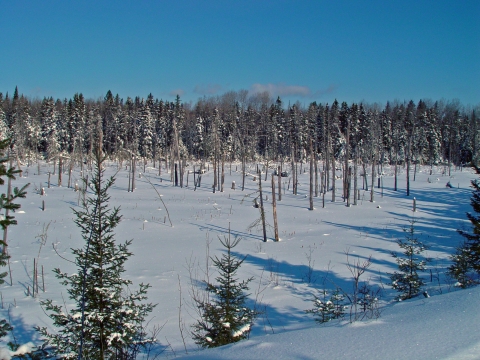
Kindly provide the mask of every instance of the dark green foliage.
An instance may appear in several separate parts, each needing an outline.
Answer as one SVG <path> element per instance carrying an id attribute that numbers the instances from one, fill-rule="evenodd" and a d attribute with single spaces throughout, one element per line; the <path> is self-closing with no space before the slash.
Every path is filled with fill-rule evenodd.
<path id="1" fill-rule="evenodd" d="M 345 297 L 342 292 L 338 287 L 331 295 L 325 290 L 321 291 L 320 296 L 314 295 L 314 301 L 313 299 L 314 308 L 312 309 L 306 310 L 306 312 L 311 314 L 315 317 L 315 321 L 322 324 L 330 321 L 334 319 L 340 319 L 344 317 L 346 308 L 348 307 L 345 302 Z"/>
<path id="2" fill-rule="evenodd" d="M 248 284 L 253 278 L 240 282 L 236 277 L 237 271 L 245 259 L 238 260 L 230 251 L 239 243 L 240 239 L 236 239 L 232 242 L 229 237 L 219 241 L 228 250 L 223 254 L 221 258 L 216 257 L 212 259 L 214 265 L 220 274 L 216 277 L 217 285 L 206 282 L 206 290 L 211 298 L 204 299 L 194 298 L 201 317 L 193 327 L 192 336 L 196 343 L 202 347 L 207 348 L 216 347 L 232 343 L 237 342 L 248 337 L 251 327 L 258 312 L 247 307 L 245 304 L 247 298 Z"/>
<path id="3" fill-rule="evenodd" d="M 10 325 L 6 319 L 1 319 L 0 322 L 0 338 L 4 337 L 5 336 L 11 331 L 13 330 L 12 326 Z"/>
<path id="4" fill-rule="evenodd" d="M 471 186 L 473 189 L 470 203 L 474 213 L 467 213 L 467 219 L 471 222 L 472 226 L 471 232 L 460 230 L 457 232 L 464 237 L 464 241 L 456 250 L 455 254 L 450 257 L 453 263 L 449 268 L 449 275 L 456 279 L 461 287 L 465 288 L 473 285 L 477 283 L 480 273 L 480 187 L 480 182 L 476 179 L 471 181 Z M 480 175 L 480 167 L 474 166 L 476 173 Z"/>
<path id="5" fill-rule="evenodd" d="M 405 300 L 416 296 L 420 293 L 421 287 L 425 285 L 424 281 L 417 272 L 425 270 L 428 259 L 422 259 L 419 257 L 428 247 L 421 242 L 416 237 L 414 225 L 416 220 L 411 220 L 409 228 L 404 229 L 405 234 L 405 240 L 397 239 L 397 243 L 401 249 L 402 247 L 404 257 L 399 257 L 396 253 L 392 252 L 392 256 L 395 258 L 398 265 L 399 272 L 390 273 L 391 287 L 401 293 L 397 297 L 398 300 Z"/>
<path id="6" fill-rule="evenodd" d="M 6 153 L 10 144 L 10 140 L 8 139 L 0 141 L 0 185 L 4 185 L 5 181 L 3 177 L 13 180 L 17 178 L 14 176 L 20 173 L 22 171 L 12 166 L 7 167 L 6 163 L 9 161 L 8 155 Z M 26 197 L 26 188 L 30 185 L 28 184 L 20 188 L 14 187 L 13 192 L 8 198 L 8 194 L 2 193 L 0 196 L 0 210 L 5 214 L 6 211 L 10 211 L 14 212 L 20 208 L 20 204 L 15 204 L 14 200 Z M 10 225 L 16 225 L 17 223 L 13 216 L 9 215 L 3 217 L 0 221 L 0 225 L 3 231 Z M 6 244 L 2 245 L 6 247 Z"/>
<path id="7" fill-rule="evenodd" d="M 54 347 L 57 354 L 66 354 L 66 358 L 78 358 L 80 350 L 84 359 L 134 359 L 143 348 L 156 340 L 147 337 L 144 326 L 145 317 L 152 311 L 154 305 L 145 302 L 148 285 L 140 284 L 139 289 L 133 292 L 128 289 L 132 281 L 122 278 L 125 262 L 132 254 L 128 249 L 132 241 L 127 241 L 123 244 L 116 244 L 114 238 L 114 230 L 121 218 L 118 208 L 110 209 L 108 203 L 110 198 L 107 192 L 114 182 L 114 177 L 104 181 L 102 168 L 103 158 L 97 152 L 95 162 L 95 169 L 90 187 L 94 195 L 86 200 L 81 211 L 74 211 L 76 218 L 75 223 L 81 230 L 85 243 L 83 248 L 73 250 L 78 271 L 70 276 L 59 269 L 54 270 L 56 276 L 67 289 L 69 297 L 75 304 L 72 309 L 66 309 L 50 300 L 43 301 L 42 305 L 58 329 L 58 333 L 49 333 L 45 327 L 37 329 L 45 339 L 46 343 Z"/>
<path id="8" fill-rule="evenodd" d="M 0 322 L 0 338 L 4 337 L 9 331 L 13 330 L 13 329 L 7 321 L 6 319 L 1 319 Z M 5 254 L 1 253 L 0 254 L 0 267 L 4 268 L 7 264 L 7 263 L 9 256 Z M 0 274 L 0 284 L 4 284 L 5 282 L 4 278 L 8 275 L 8 272 L 4 272 Z"/>
<path id="9" fill-rule="evenodd" d="M 360 287 L 358 292 L 359 292 L 357 303 L 360 307 L 361 311 L 366 314 L 367 318 L 370 316 L 375 316 L 376 313 L 378 313 L 379 299 L 380 294 L 381 296 L 381 288 L 377 288 L 375 289 L 370 286 L 368 282 L 364 282 Z"/>
<path id="10" fill-rule="evenodd" d="M 452 261 L 452 265 L 448 269 L 447 274 L 452 278 L 457 280 L 456 286 L 463 288 L 467 288 L 474 285 L 478 282 L 478 277 L 474 271 L 471 265 L 470 258 L 471 253 L 468 247 L 468 243 L 464 241 L 457 247 L 455 253 L 449 257 Z"/>
<path id="11" fill-rule="evenodd" d="M 7 228 L 11 225 L 15 225 L 18 223 L 13 216 L 9 214 L 10 211 L 14 212 L 20 208 L 20 204 L 13 203 L 17 198 L 26 198 L 26 188 L 30 185 L 28 184 L 19 189 L 20 188 L 15 187 L 12 194 L 8 194 L 2 193 L 0 196 L 0 210 L 3 215 L 0 220 L 0 225 L 5 234 Z M 22 171 L 10 165 L 7 167 L 7 163 L 9 159 L 7 152 L 10 146 L 11 140 L 8 139 L 0 141 L 0 185 L 4 185 L 5 182 L 3 176 L 10 180 L 14 180 L 16 179 L 15 175 L 19 174 Z M 4 237 L 0 242 L 2 245 L 2 251 L 0 254 L 0 268 L 6 267 L 9 257 L 6 250 L 7 244 Z M 6 319 L 0 319 L 0 338 L 6 335 L 12 328 Z M 8 274 L 8 272 L 2 272 L 0 275 L 0 285 L 5 283 L 5 278 Z"/>

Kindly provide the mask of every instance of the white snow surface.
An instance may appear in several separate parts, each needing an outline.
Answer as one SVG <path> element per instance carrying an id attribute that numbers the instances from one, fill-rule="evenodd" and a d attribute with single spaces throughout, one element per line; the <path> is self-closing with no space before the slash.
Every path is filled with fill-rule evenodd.
<path id="1" fill-rule="evenodd" d="M 378 320 L 333 326 L 308 326 L 304 329 L 284 332 L 279 334 L 254 337 L 252 339 L 219 348 L 205 350 L 182 358 L 202 360 L 215 359 L 380 359 L 384 360 L 417 359 L 480 359 L 480 337 L 478 333 L 478 326 L 480 319 L 478 308 L 480 301 L 480 288 L 476 288 L 423 299 L 418 299 L 395 304 L 386 308 Z"/>
<path id="2" fill-rule="evenodd" d="M 362 190 L 358 205 L 347 208 L 342 199 L 342 180 L 336 180 L 336 203 L 331 203 L 331 193 L 327 192 L 323 209 L 321 196 L 314 199 L 314 211 L 308 210 L 309 172 L 300 171 L 298 196 L 292 194 L 288 178 L 282 178 L 282 200 L 277 202 L 280 243 L 272 242 L 272 231 L 268 232 L 269 242 L 262 242 L 261 229 L 248 230 L 249 225 L 259 217 L 259 211 L 251 205 L 258 185 L 251 175 L 247 176 L 243 193 L 240 166 L 234 163 L 230 175 L 230 165 L 226 163 L 224 192 L 212 193 L 212 166 L 202 177 L 202 186 L 193 191 L 193 174 L 189 174 L 189 186 L 173 187 L 164 167 L 160 177 L 150 163 L 143 175 L 143 166 L 137 169 L 135 192 L 127 192 L 128 174 L 123 164 L 111 191 L 111 206 L 119 206 L 123 218 L 116 231 L 116 241 L 134 240 L 130 248 L 134 254 L 127 262 L 125 276 L 133 282 L 132 290 L 142 282 L 151 284 L 148 294 L 149 301 L 158 304 L 148 321 L 151 329 L 154 325 L 164 326 L 158 336 L 162 356 L 210 359 L 480 359 L 480 337 L 478 333 L 480 288 L 459 290 L 443 274 L 450 263 L 448 257 L 462 239 L 455 230 L 470 227 L 465 215 L 470 209 L 470 181 L 477 177 L 470 168 L 452 170 L 451 176 L 445 175 L 443 167 L 420 168 L 414 181 L 411 172 L 411 194 L 407 198 L 405 188 L 405 170 L 401 168 L 398 178 L 399 190 L 393 192 L 393 168 L 383 167 L 383 192 L 375 187 L 374 202 L 370 202 L 370 192 Z M 14 181 L 14 187 L 31 182 L 26 199 L 20 199 L 21 209 L 14 214 L 19 225 L 10 227 L 8 239 L 13 285 L 5 284 L 1 287 L 2 303 L 1 315 L 12 320 L 16 342 L 40 344 L 34 325 L 54 330 L 52 322 L 40 308 L 41 299 L 53 299 L 55 304 L 71 306 L 72 302 L 51 271 L 57 267 L 68 274 L 77 273 L 70 249 L 84 246 L 79 229 L 75 226 L 72 208 L 78 209 L 79 193 L 67 187 L 67 174 L 63 175 L 63 187 L 57 187 L 57 175 L 51 175 L 51 188 L 47 185 L 48 171 L 53 172 L 53 164 L 42 164 L 40 176 L 35 166 L 22 165 L 24 176 Z M 265 311 L 255 322 L 248 340 L 217 349 L 199 350 L 188 334 L 197 315 L 192 306 L 191 287 L 205 279 L 207 251 L 209 256 L 221 256 L 223 249 L 217 237 L 228 236 L 229 227 L 231 235 L 243 238 L 234 251 L 237 256 L 248 256 L 237 274 L 239 279 L 252 278 L 248 306 L 254 306 L 255 298 Z M 383 289 L 380 301 L 382 312 L 380 318 L 349 323 L 349 317 L 319 326 L 305 310 L 313 308 L 313 294 L 322 289 L 333 290 L 338 286 L 348 293 L 352 291 L 352 277 L 346 265 L 348 249 L 350 261 L 363 261 L 372 255 L 372 265 L 361 279 Z M 430 298 L 421 297 L 399 303 L 393 300 L 397 293 L 388 286 L 388 274 L 398 269 L 391 251 L 402 252 L 394 240 L 405 237 L 404 230 L 413 216 L 416 220 L 415 228 L 420 240 L 430 246 L 426 255 L 433 259 L 423 276 Z M 34 257 L 38 262 L 40 275 L 43 267 L 45 290 L 40 276 L 38 297 L 31 297 Z M 263 174 L 262 184 L 268 200 L 264 200 L 268 222 L 272 224 L 270 176 L 266 182 Z M 112 175 L 119 169 L 116 162 L 108 162 L 105 175 Z M 179 327 L 179 314 L 184 328 L 187 356 Z M 80 169 L 74 168 L 72 184 L 79 183 Z M 40 235 L 49 223 L 46 241 L 42 246 Z M 216 274 L 210 261 L 209 276 L 212 282 Z M 145 176 L 162 196 L 163 204 Z M 45 188 L 46 195 L 42 196 L 34 189 Z M 412 212 L 413 196 L 416 200 L 417 212 Z M 251 164 L 248 171 L 254 175 L 256 164 Z M 171 228 L 165 209 L 169 212 L 173 226 Z M 455 188 L 444 187 L 449 180 Z M 3 339 L 4 344 L 13 339 L 8 336 Z M 236 182 L 236 190 L 231 189 L 232 180 Z M 0 187 L 0 192 L 7 192 L 5 185 Z"/>

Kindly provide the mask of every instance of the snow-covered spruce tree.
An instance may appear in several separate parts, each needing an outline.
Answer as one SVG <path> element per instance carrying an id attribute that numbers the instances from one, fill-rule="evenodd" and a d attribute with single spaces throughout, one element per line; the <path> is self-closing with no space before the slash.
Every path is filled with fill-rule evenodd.
<path id="1" fill-rule="evenodd" d="M 461 287 L 468 287 L 478 283 L 480 275 L 480 182 L 476 179 L 471 181 L 471 187 L 475 190 L 473 190 L 470 203 L 474 213 L 466 213 L 468 219 L 471 223 L 473 228 L 470 233 L 461 229 L 457 232 L 465 238 L 464 242 L 456 249 L 456 253 L 451 256 L 451 259 L 453 263 L 448 270 L 449 275 L 456 279 Z M 480 167 L 474 166 L 476 173 L 480 175 Z"/>
<path id="2" fill-rule="evenodd" d="M 320 296 L 314 295 L 314 298 L 313 302 L 314 308 L 304 311 L 311 314 L 315 317 L 315 321 L 321 324 L 328 322 L 335 319 L 340 319 L 344 317 L 346 308 L 349 307 L 345 303 L 345 297 L 340 289 L 338 288 L 332 292 L 330 296 L 327 296 L 330 294 L 325 290 L 320 291 Z"/>
<path id="3" fill-rule="evenodd" d="M 400 293 L 396 298 L 401 301 L 415 297 L 420 293 L 421 287 L 425 285 L 424 281 L 417 272 L 426 270 L 426 265 L 429 259 L 425 258 L 421 259 L 419 256 L 429 248 L 417 239 L 415 232 L 415 220 L 411 220 L 408 228 L 403 229 L 406 234 L 404 240 L 400 239 L 396 241 L 400 248 L 403 249 L 403 253 L 404 257 L 399 257 L 397 253 L 392 252 L 392 256 L 395 258 L 400 272 L 389 273 L 391 281 L 390 285 Z"/>
<path id="4" fill-rule="evenodd" d="M 55 333 L 49 332 L 45 327 L 37 329 L 45 340 L 46 345 L 53 346 L 56 354 L 68 359 L 134 359 L 147 346 L 156 340 L 147 336 L 144 325 L 146 316 L 152 311 L 154 305 L 145 302 L 148 284 L 140 284 L 138 290 L 130 291 L 129 286 L 132 282 L 122 277 L 125 262 L 133 254 L 128 250 L 131 240 L 118 245 L 114 239 L 114 229 L 120 221 L 119 208 L 109 208 L 108 203 L 110 198 L 107 192 L 114 182 L 113 177 L 105 181 L 103 167 L 104 157 L 98 148 L 94 154 L 94 172 L 89 186 L 93 192 L 92 196 L 86 199 L 82 210 L 74 211 L 76 218 L 75 223 L 81 230 L 85 245 L 81 248 L 73 250 L 78 273 L 69 275 L 58 268 L 54 270 L 56 276 L 66 288 L 70 298 L 74 303 L 71 309 L 63 308 L 51 300 L 42 301 L 42 305 L 58 329 Z"/>
<path id="5" fill-rule="evenodd" d="M 452 278 L 457 280 L 456 286 L 463 288 L 467 288 L 476 285 L 478 282 L 478 273 L 474 271 L 471 265 L 471 250 L 470 252 L 468 242 L 464 241 L 458 246 L 457 246 L 454 254 L 450 256 L 452 263 L 449 267 L 447 271 L 447 275 Z"/>
<path id="6" fill-rule="evenodd" d="M 206 282 L 206 291 L 212 296 L 205 299 L 194 298 L 195 304 L 201 317 L 193 326 L 192 337 L 197 344 L 204 348 L 211 348 L 237 342 L 248 337 L 255 318 L 258 314 L 255 310 L 248 308 L 245 303 L 247 298 L 248 284 L 254 278 L 250 278 L 241 282 L 236 278 L 236 273 L 245 259 L 239 259 L 234 256 L 231 251 L 239 243 L 240 237 L 232 241 L 229 236 L 219 240 L 226 249 L 226 253 L 224 253 L 220 259 L 215 256 L 212 260 L 219 273 L 216 279 L 217 284 L 213 284 Z"/>
<path id="7" fill-rule="evenodd" d="M 8 179 L 9 183 L 8 185 L 7 194 L 3 193 L 0 196 L 0 210 L 1 214 L 0 225 L 3 232 L 3 236 L 1 241 L 2 249 L 0 253 L 0 267 L 6 266 L 9 258 L 7 250 L 7 232 L 8 226 L 18 224 L 13 215 L 8 214 L 11 210 L 13 212 L 21 207 L 19 204 L 13 203 L 17 198 L 26 198 L 26 188 L 30 185 L 28 184 L 19 189 L 20 188 L 15 187 L 12 194 L 10 181 L 15 179 L 15 175 L 22 171 L 11 166 L 7 167 L 6 163 L 10 160 L 6 153 L 11 144 L 11 139 L 5 139 L 0 141 L 0 185 L 4 185 L 5 182 L 4 177 Z M 0 319 L 0 338 L 6 335 L 12 328 L 6 319 Z M 0 285 L 5 283 L 5 277 L 9 274 L 3 271 L 0 275 Z"/>

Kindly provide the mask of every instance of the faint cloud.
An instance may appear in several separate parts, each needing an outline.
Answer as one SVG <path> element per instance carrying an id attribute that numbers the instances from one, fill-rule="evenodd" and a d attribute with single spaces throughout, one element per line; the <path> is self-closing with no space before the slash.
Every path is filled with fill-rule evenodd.
<path id="1" fill-rule="evenodd" d="M 333 84 L 330 84 L 327 88 L 323 89 L 321 89 L 317 91 L 312 95 L 315 97 L 320 97 L 324 95 L 330 94 L 336 91 L 337 89 L 337 85 Z"/>
<path id="2" fill-rule="evenodd" d="M 282 83 L 276 84 L 264 84 L 254 83 L 250 88 L 250 93 L 255 94 L 264 92 L 268 92 L 272 96 L 296 96 L 307 97 L 312 95 L 312 92 L 309 87 L 297 85 L 287 85 Z"/>
<path id="3" fill-rule="evenodd" d="M 183 96 L 185 93 L 186 92 L 182 89 L 175 89 L 169 92 L 170 97 L 171 96 L 177 96 L 175 95 Z"/>
<path id="4" fill-rule="evenodd" d="M 222 86 L 218 84 L 199 84 L 195 86 L 193 91 L 198 94 L 203 95 L 213 95 L 221 91 L 222 90 Z"/>
<path id="5" fill-rule="evenodd" d="M 46 92 L 40 87 L 35 87 L 30 90 L 30 94 L 34 96 L 39 96 L 43 93 Z"/>
<path id="6" fill-rule="evenodd" d="M 282 97 L 297 96 L 305 98 L 315 98 L 330 94 L 337 90 L 337 85 L 331 84 L 326 88 L 315 91 L 312 91 L 309 87 L 305 86 L 297 85 L 287 85 L 283 83 L 273 84 L 272 83 L 264 84 L 256 83 L 251 86 L 249 91 L 250 95 L 267 92 L 273 97 L 280 96 Z"/>
<path id="7" fill-rule="evenodd" d="M 55 92 L 50 90 L 45 89 L 37 86 L 29 90 L 29 96 L 32 98 L 37 99 L 45 97 L 55 97 Z"/>

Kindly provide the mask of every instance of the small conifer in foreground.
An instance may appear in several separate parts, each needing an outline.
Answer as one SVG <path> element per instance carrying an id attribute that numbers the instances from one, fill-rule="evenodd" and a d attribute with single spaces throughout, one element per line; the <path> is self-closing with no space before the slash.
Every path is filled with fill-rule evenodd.
<path id="1" fill-rule="evenodd" d="M 404 257 L 400 257 L 395 252 L 391 252 L 398 265 L 399 272 L 390 273 L 391 287 L 401 293 L 397 297 L 398 300 L 404 300 L 412 298 L 418 295 L 425 284 L 425 281 L 419 276 L 418 272 L 426 270 L 426 265 L 429 260 L 425 258 L 421 260 L 420 256 L 428 247 L 421 242 L 416 237 L 414 225 L 416 220 L 410 220 L 410 226 L 403 231 L 406 233 L 404 240 L 400 239 L 396 241 L 400 248 L 403 249 L 403 253 Z"/>
<path id="2" fill-rule="evenodd" d="M 206 283 L 206 291 L 212 296 L 205 299 L 194 298 L 197 307 L 201 318 L 193 326 L 192 337 L 197 344 L 204 348 L 211 348 L 237 342 L 248 337 L 255 318 L 258 313 L 254 310 L 249 308 L 245 305 L 248 294 L 244 293 L 249 290 L 248 284 L 254 279 L 252 278 L 239 282 L 236 276 L 237 271 L 240 267 L 245 259 L 238 259 L 232 253 L 232 249 L 239 243 L 240 237 L 231 242 L 230 236 L 220 239 L 221 244 L 226 248 L 226 252 L 219 258 L 215 256 L 212 260 L 219 273 L 216 278 L 217 284 Z"/>
<path id="3" fill-rule="evenodd" d="M 321 296 L 314 295 L 314 299 L 313 302 L 314 308 L 305 311 L 306 313 L 310 313 L 315 317 L 315 321 L 321 324 L 328 322 L 335 319 L 342 319 L 345 315 L 345 311 L 347 307 L 345 303 L 345 297 L 342 292 L 340 288 L 338 288 L 329 295 L 329 294 L 326 290 L 322 290 L 320 294 Z"/>
<path id="4" fill-rule="evenodd" d="M 107 192 L 114 182 L 114 178 L 103 181 L 103 156 L 98 149 L 95 155 L 94 173 L 91 184 L 87 184 L 93 191 L 93 195 L 84 202 L 82 210 L 74 211 L 76 218 L 75 223 L 81 230 L 85 245 L 81 248 L 73 250 L 78 273 L 72 274 L 63 273 L 59 268 L 54 270 L 56 276 L 67 289 L 69 297 L 74 303 L 73 308 L 68 309 L 56 304 L 51 300 L 42 301 L 42 305 L 58 329 L 54 334 L 45 327 L 37 328 L 47 343 L 55 349 L 55 354 L 67 359 L 135 359 L 144 347 L 156 340 L 147 336 L 144 325 L 145 318 L 152 310 L 154 305 L 146 303 L 148 284 L 140 284 L 139 289 L 135 291 L 128 289 L 132 282 L 122 277 L 125 262 L 133 254 L 128 250 L 131 240 L 119 245 L 115 241 L 113 231 L 120 221 L 119 208 L 110 209 L 108 203 L 110 198 Z"/>

